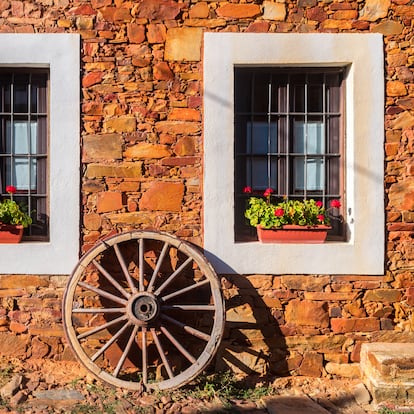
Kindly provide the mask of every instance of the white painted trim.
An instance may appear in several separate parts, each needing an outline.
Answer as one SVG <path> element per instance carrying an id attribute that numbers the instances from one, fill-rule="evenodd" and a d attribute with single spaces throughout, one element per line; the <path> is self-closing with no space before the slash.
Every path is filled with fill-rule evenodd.
<path id="1" fill-rule="evenodd" d="M 384 274 L 384 198 L 383 194 L 384 92 L 383 43 L 381 34 L 268 34 L 246 33 L 204 33 L 204 247 L 206 255 L 219 273 L 262 274 Z M 239 243 L 234 243 L 234 156 L 233 75 L 234 65 L 323 66 L 350 66 L 346 82 L 346 203 L 348 210 L 349 238 L 348 242 L 328 242 L 323 245 Z"/>
<path id="2" fill-rule="evenodd" d="M 23 242 L 16 245 L 0 244 L 0 274 L 69 274 L 79 259 L 79 210 L 80 154 L 80 36 L 76 34 L 0 34 L 0 66 L 21 67 L 48 67 L 50 71 L 50 115 L 49 119 L 50 165 L 50 242 Z"/>

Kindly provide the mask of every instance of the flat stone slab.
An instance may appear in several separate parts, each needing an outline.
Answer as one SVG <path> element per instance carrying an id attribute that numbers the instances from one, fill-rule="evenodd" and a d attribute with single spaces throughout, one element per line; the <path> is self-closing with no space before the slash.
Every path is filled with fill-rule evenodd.
<path id="1" fill-rule="evenodd" d="M 362 345 L 361 350 L 361 370 L 364 374 L 377 379 L 382 382 L 392 382 L 397 381 L 398 383 L 405 382 L 414 386 L 414 343 L 367 343 Z"/>
<path id="2" fill-rule="evenodd" d="M 305 396 L 282 396 L 266 398 L 264 400 L 266 408 L 269 414 L 329 414 L 329 411 L 317 404 L 308 397 L 304 395 Z"/>
<path id="3" fill-rule="evenodd" d="M 360 364 L 363 380 L 371 393 L 374 404 L 378 404 L 387 401 L 404 404 L 414 398 L 414 343 L 364 343 L 361 348 L 361 355 Z"/>

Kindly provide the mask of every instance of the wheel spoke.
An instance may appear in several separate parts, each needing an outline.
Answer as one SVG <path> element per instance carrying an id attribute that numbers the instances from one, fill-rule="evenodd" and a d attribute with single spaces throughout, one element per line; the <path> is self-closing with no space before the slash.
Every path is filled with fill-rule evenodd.
<path id="1" fill-rule="evenodd" d="M 94 314 L 105 313 L 125 313 L 127 309 L 123 308 L 80 308 L 78 309 L 74 309 L 73 308 L 72 313 L 90 313 Z"/>
<path id="2" fill-rule="evenodd" d="M 130 336 L 127 344 L 123 352 L 113 373 L 114 377 L 118 377 L 120 371 L 124 363 L 131 348 L 133 342 L 137 334 L 139 328 L 138 325 L 135 325 L 132 332 Z"/>
<path id="3" fill-rule="evenodd" d="M 193 259 L 191 257 L 187 257 L 189 258 L 182 264 L 181 265 L 175 272 L 171 274 L 165 282 L 158 288 L 154 294 L 157 296 L 174 280 L 176 276 L 180 274 L 184 269 Z"/>
<path id="4" fill-rule="evenodd" d="M 152 334 L 155 343 L 159 354 L 163 362 L 169 377 L 169 378 L 173 378 L 174 376 L 170 365 L 166 357 L 160 341 L 156 333 L 154 328 L 151 328 L 150 330 Z"/>
<path id="5" fill-rule="evenodd" d="M 172 306 L 165 305 L 160 308 L 163 310 L 175 310 L 196 311 L 214 311 L 215 309 L 214 305 L 181 305 L 175 304 L 177 305 L 170 305 Z"/>
<path id="6" fill-rule="evenodd" d="M 78 341 L 79 340 L 96 333 L 127 319 L 127 318 L 126 314 L 115 319 L 95 328 L 77 336 Z"/>
<path id="7" fill-rule="evenodd" d="M 101 347 L 101 349 L 96 352 L 91 358 L 92 361 L 94 361 L 104 352 L 117 340 L 130 325 L 131 323 L 128 321 L 105 345 Z"/>
<path id="8" fill-rule="evenodd" d="M 196 337 L 205 341 L 209 341 L 210 337 L 210 335 L 204 333 L 177 320 L 173 318 L 163 314 L 162 313 L 161 318 L 174 324 L 180 327 L 186 331 L 188 333 Z"/>
<path id="9" fill-rule="evenodd" d="M 147 291 L 152 292 L 155 281 L 162 264 L 166 253 L 169 247 L 169 243 L 165 242 L 159 257 L 158 258 L 157 263 L 151 278 Z"/>
<path id="10" fill-rule="evenodd" d="M 115 287 L 117 288 L 120 293 L 122 293 L 122 295 L 128 299 L 130 295 L 105 269 L 95 260 L 91 261 L 97 269 L 98 269 L 100 273 L 104 275 L 107 280 Z"/>
<path id="11" fill-rule="evenodd" d="M 125 306 L 126 306 L 127 302 L 127 301 L 112 294 L 101 289 L 92 286 L 84 282 L 78 282 L 78 285 L 88 290 L 90 290 L 100 295 L 117 303 L 119 303 Z"/>
<path id="12" fill-rule="evenodd" d="M 139 247 L 139 291 L 144 291 L 144 249 L 144 239 L 139 239 L 139 243 L 138 241 Z"/>
<path id="13" fill-rule="evenodd" d="M 114 250 L 116 254 L 118 261 L 119 262 L 124 275 L 129 285 L 132 292 L 136 294 L 137 290 L 135 284 L 128 270 L 124 259 L 117 244 L 114 244 Z"/>
<path id="14" fill-rule="evenodd" d="M 162 326 L 160 328 L 161 330 L 165 335 L 175 346 L 189 361 L 190 363 L 194 363 L 197 361 L 196 360 L 177 340 L 168 330 L 166 327 Z"/>
<path id="15" fill-rule="evenodd" d="M 147 344 L 147 328 L 143 326 L 142 331 L 142 373 L 143 383 L 146 384 L 148 383 L 148 365 Z"/>
<path id="16" fill-rule="evenodd" d="M 179 290 L 170 294 L 164 296 L 160 298 L 164 302 L 172 298 L 185 293 L 194 289 L 196 289 L 206 285 L 210 283 L 208 279 L 206 279 L 198 283 L 196 283 L 185 288 Z"/>

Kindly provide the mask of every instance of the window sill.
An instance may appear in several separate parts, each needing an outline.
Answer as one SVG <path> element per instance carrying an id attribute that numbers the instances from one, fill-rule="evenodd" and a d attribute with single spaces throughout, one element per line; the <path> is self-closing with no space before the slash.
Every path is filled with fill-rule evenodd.
<path id="1" fill-rule="evenodd" d="M 329 241 L 319 244 L 293 244 L 273 243 L 265 244 L 258 242 L 244 242 L 232 243 L 221 238 L 214 241 L 206 240 L 205 247 L 205 255 L 218 273 L 263 274 L 383 274 L 382 246 L 361 242 L 347 242 Z M 219 258 L 211 251 L 221 252 Z M 214 250 L 208 247 L 215 244 Z"/>

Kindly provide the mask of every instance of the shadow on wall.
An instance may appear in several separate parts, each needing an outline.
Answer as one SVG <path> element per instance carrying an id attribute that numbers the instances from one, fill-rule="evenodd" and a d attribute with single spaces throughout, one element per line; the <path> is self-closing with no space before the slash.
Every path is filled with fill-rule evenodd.
<path id="1" fill-rule="evenodd" d="M 260 289 L 253 285 L 249 278 L 245 276 L 232 274 L 228 276 L 222 275 L 221 280 L 226 310 L 226 318 L 225 329 L 222 341 L 216 356 L 215 371 L 221 371 L 230 369 L 236 374 L 250 375 L 255 374 L 263 375 L 268 374 L 283 376 L 289 375 L 287 360 L 287 350 L 286 343 L 276 319 L 271 313 L 269 303 L 266 303 L 260 293 Z M 271 291 L 272 278 L 264 276 L 252 276 L 257 280 L 261 278 L 264 289 Z"/>

